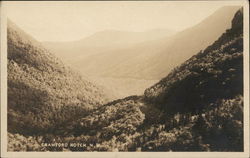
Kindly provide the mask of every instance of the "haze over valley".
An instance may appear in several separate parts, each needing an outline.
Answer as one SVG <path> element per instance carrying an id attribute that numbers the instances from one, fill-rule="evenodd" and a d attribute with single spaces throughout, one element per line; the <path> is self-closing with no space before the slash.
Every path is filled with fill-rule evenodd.
<path id="1" fill-rule="evenodd" d="M 94 34 L 81 40 L 69 42 L 45 42 L 42 44 L 63 61 L 83 75 L 88 77 L 97 84 L 101 85 L 112 91 L 116 91 L 117 98 L 124 97 L 131 95 L 141 95 L 144 89 L 154 84 L 167 74 L 175 67 L 192 56 L 197 52 L 204 49 L 220 36 L 222 32 L 223 32 L 230 27 L 230 20 L 239 7 L 228 6 L 219 9 L 214 13 L 197 24 L 193 26 L 178 32 L 168 29 L 158 29 L 142 32 L 134 32 L 110 30 L 105 30 Z"/>

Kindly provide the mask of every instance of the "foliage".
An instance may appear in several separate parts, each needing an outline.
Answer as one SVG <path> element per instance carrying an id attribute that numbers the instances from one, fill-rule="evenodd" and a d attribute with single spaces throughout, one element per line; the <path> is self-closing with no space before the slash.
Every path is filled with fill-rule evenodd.
<path id="1" fill-rule="evenodd" d="M 220 37 L 215 43 L 183 63 L 180 67 L 175 68 L 169 75 L 153 86 L 145 90 L 145 99 L 150 102 L 160 105 L 159 108 L 163 109 L 169 113 L 170 112 L 174 114 L 178 112 L 185 113 L 189 112 L 196 113 L 204 108 L 208 104 L 217 100 L 217 99 L 230 98 L 243 93 L 243 44 L 242 28 L 241 33 L 233 30 L 237 29 L 233 27 Z M 231 35 L 230 32 L 237 32 L 237 34 Z M 235 18 L 243 18 L 237 16 Z"/>
<path id="2" fill-rule="evenodd" d="M 8 131 L 27 135 L 48 133 L 57 133 L 58 128 L 65 124 L 65 123 L 83 116 L 90 110 L 108 101 L 104 93 L 100 88 L 85 80 L 79 75 L 61 63 L 58 59 L 53 56 L 36 41 L 30 37 L 17 27 L 12 22 L 8 21 Z"/>
<path id="3" fill-rule="evenodd" d="M 88 82 L 84 81 L 78 76 L 64 68 L 59 63 L 51 62 L 50 56 L 47 62 L 45 53 L 32 45 L 26 50 L 25 44 L 20 43 L 20 35 L 8 36 L 9 41 L 8 88 L 8 130 L 12 133 L 18 133 L 31 136 L 22 136 L 18 134 L 9 134 L 9 150 L 21 151 L 32 150 L 37 151 L 41 150 L 52 151 L 243 151 L 243 43 L 242 10 L 236 13 L 232 23 L 232 28 L 227 30 L 221 37 L 205 50 L 192 57 L 174 70 L 159 82 L 146 90 L 143 96 L 132 96 L 103 104 L 103 96 L 99 93 L 98 88 Z M 67 147 L 50 147 L 40 148 L 38 144 L 43 142 L 52 143 L 61 142 L 76 145 Z M 31 52 L 38 52 L 34 57 Z M 25 144 L 32 146 L 29 150 Z M 17 33 L 10 30 L 10 34 Z"/>
<path id="4" fill-rule="evenodd" d="M 19 134 L 14 134 L 8 133 L 8 151 L 46 151 L 46 149 L 42 147 L 41 146 L 39 142 L 40 140 L 41 142 L 42 138 L 43 137 L 39 136 L 35 138 L 31 136 L 27 137 L 25 137 Z"/>

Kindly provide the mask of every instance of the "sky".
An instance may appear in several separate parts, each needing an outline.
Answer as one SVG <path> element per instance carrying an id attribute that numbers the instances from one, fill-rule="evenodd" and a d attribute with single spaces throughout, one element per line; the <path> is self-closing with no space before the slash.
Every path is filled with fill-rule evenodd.
<path id="1" fill-rule="evenodd" d="M 19 26 L 19 27 L 39 41 L 72 41 L 82 39 L 97 32 L 105 30 L 114 30 L 139 32 L 157 29 L 168 29 L 177 31 L 181 31 L 198 23 L 218 9 L 224 6 L 225 3 L 216 1 L 212 2 L 200 1 L 187 2 L 183 1 L 133 1 L 77 1 L 63 1 L 53 2 L 33 1 L 13 2 L 4 2 L 3 5 L 9 19 Z"/>

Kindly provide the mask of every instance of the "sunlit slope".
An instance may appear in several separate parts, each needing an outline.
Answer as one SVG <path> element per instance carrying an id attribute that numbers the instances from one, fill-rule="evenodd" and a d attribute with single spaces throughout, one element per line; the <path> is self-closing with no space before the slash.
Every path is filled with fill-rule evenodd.
<path id="1" fill-rule="evenodd" d="M 83 73 L 103 77 L 129 78 L 148 79 L 160 79 L 166 75 L 176 66 L 180 64 L 195 54 L 199 51 L 206 48 L 206 47 L 214 42 L 226 29 L 230 28 L 230 23 L 236 11 L 239 7 L 233 7 L 224 7 L 220 9 L 210 16 L 208 17 L 198 24 L 192 27 L 182 31 L 172 36 L 157 40 L 146 42 L 141 43 L 128 48 L 113 50 L 115 51 L 109 51 L 106 53 L 102 53 L 90 56 L 81 60 L 77 60 L 71 63 Z"/>
<path id="2" fill-rule="evenodd" d="M 34 39 L 25 33 L 9 20 L 8 23 L 8 131 L 28 134 L 41 133 L 51 131 L 65 122 L 65 121 L 75 119 L 80 116 L 82 116 L 89 110 L 95 108 L 104 103 L 108 100 L 102 89 L 99 88 L 72 71 L 45 49 Z"/>

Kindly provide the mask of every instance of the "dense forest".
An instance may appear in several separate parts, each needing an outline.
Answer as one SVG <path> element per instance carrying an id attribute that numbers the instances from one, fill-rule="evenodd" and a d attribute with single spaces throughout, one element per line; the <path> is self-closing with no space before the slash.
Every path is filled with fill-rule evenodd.
<path id="1" fill-rule="evenodd" d="M 15 29 L 10 22 L 8 29 L 8 142 L 8 150 L 13 151 L 243 151 L 243 10 L 239 9 L 232 20 L 231 28 L 221 35 L 212 45 L 201 51 L 170 72 L 167 76 L 151 87 L 145 90 L 144 95 L 140 96 L 132 96 L 108 102 L 100 89 L 63 66 L 62 64 L 34 42 L 25 40 L 27 35 L 20 35 L 20 31 Z M 42 146 L 41 143 L 81 143 L 86 145 L 78 147 L 74 146 L 68 147 Z"/>
<path id="2" fill-rule="evenodd" d="M 72 71 L 61 63 L 58 59 L 53 56 L 36 41 L 17 27 L 14 23 L 8 20 L 8 131 L 10 132 L 30 135 L 31 134 L 54 133 L 55 129 L 56 129 L 66 122 L 79 117 L 83 117 L 88 111 L 97 107 L 109 101 L 103 90 L 86 80 L 76 73 Z"/>

